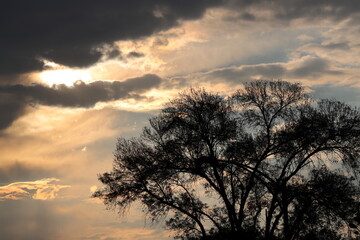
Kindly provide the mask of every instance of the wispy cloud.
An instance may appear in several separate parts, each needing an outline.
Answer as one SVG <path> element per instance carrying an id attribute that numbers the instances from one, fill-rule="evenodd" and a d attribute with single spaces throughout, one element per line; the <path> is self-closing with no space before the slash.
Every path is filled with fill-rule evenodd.
<path id="1" fill-rule="evenodd" d="M 45 178 L 43 179 L 34 181 L 24 182 L 15 182 L 4 186 L 0 186 L 0 200 L 18 200 L 22 199 L 31 198 L 39 200 L 46 200 L 55 199 L 58 193 L 61 189 L 71 187 L 68 185 L 61 185 L 56 183 L 61 180 L 54 178 Z"/>

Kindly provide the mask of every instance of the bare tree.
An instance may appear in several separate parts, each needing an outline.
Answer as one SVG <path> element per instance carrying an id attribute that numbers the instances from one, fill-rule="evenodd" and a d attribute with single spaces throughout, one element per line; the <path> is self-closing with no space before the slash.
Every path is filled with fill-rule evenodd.
<path id="1" fill-rule="evenodd" d="M 105 186 L 93 195 L 104 200 L 104 204 L 124 210 L 134 202 L 139 201 L 154 222 L 165 217 L 167 227 L 177 232 L 177 238 L 186 239 L 337 239 L 356 237 L 359 229 L 359 184 L 357 176 L 359 171 L 360 135 L 360 112 L 356 109 L 338 101 L 328 100 L 313 101 L 305 92 L 301 85 L 280 81 L 258 81 L 248 83 L 233 95 L 227 98 L 201 90 L 192 89 L 169 102 L 159 115 L 150 120 L 150 126 L 145 128 L 141 137 L 128 140 L 119 138 L 116 149 L 112 172 L 101 174 L 99 179 Z"/>

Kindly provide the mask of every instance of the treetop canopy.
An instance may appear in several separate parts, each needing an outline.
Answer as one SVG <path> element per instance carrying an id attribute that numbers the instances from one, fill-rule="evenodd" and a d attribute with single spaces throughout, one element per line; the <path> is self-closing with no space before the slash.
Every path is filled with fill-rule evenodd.
<path id="1" fill-rule="evenodd" d="M 300 84 L 281 81 L 256 81 L 245 84 L 244 88 L 227 97 L 208 92 L 203 89 L 191 89 L 169 102 L 158 115 L 150 119 L 150 127 L 145 127 L 140 138 L 128 139 L 119 138 L 114 156 L 114 166 L 111 172 L 100 175 L 99 179 L 105 186 L 93 195 L 104 200 L 105 204 L 124 210 L 137 200 L 143 204 L 145 212 L 155 221 L 165 217 L 167 227 L 175 231 L 177 238 L 186 239 L 281 239 L 289 240 L 302 239 L 315 239 L 325 235 L 329 239 L 356 238 L 359 230 L 359 182 L 357 176 L 359 172 L 360 134 L 360 113 L 358 109 L 334 100 L 312 100 Z"/>

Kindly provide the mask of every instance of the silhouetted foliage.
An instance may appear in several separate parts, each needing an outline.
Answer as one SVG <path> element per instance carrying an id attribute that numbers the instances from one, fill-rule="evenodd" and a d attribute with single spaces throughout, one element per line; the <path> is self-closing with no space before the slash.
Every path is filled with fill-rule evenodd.
<path id="1" fill-rule="evenodd" d="M 280 81 L 258 81 L 247 83 L 244 88 L 227 98 L 201 90 L 192 89 L 169 102 L 159 115 L 150 120 L 150 127 L 145 127 L 141 137 L 128 140 L 120 138 L 117 144 L 112 172 L 103 174 L 98 178 L 105 186 L 93 195 L 103 200 L 106 205 L 125 209 L 137 200 L 143 204 L 145 212 L 155 221 L 165 218 L 168 228 L 176 232 L 176 238 L 212 240 L 229 239 L 283 239 L 288 240 L 303 239 L 337 239 L 356 238 L 359 230 L 359 184 L 357 176 L 359 171 L 360 135 L 360 114 L 357 109 L 335 100 L 326 100 L 314 101 L 307 95 L 301 85 Z"/>

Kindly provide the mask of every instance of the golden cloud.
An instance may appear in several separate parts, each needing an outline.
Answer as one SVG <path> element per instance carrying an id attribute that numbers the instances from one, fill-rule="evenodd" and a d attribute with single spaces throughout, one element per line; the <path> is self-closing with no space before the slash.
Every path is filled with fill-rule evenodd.
<path id="1" fill-rule="evenodd" d="M 16 200 L 28 198 L 30 197 L 34 199 L 41 200 L 48 200 L 56 198 L 57 194 L 61 189 L 71 187 L 68 185 L 61 185 L 56 183 L 60 179 L 52 178 L 46 178 L 40 180 L 25 182 L 15 182 L 4 186 L 0 186 L 0 200 Z"/>

